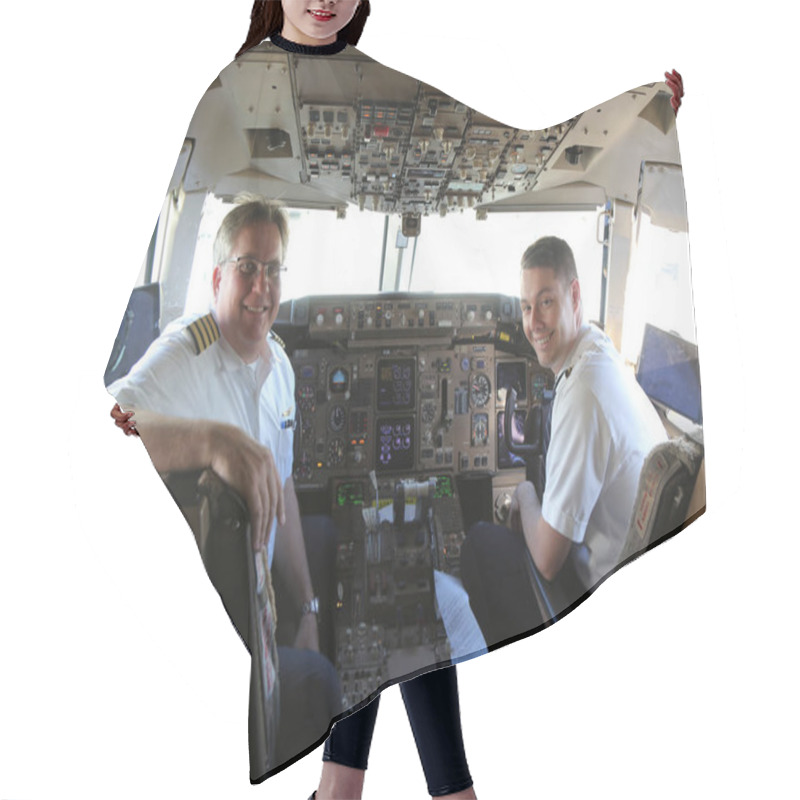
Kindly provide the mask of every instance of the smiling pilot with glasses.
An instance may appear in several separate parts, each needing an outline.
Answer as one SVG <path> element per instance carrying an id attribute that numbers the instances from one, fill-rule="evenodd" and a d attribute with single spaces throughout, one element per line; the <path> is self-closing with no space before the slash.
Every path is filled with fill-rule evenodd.
<path id="1" fill-rule="evenodd" d="M 295 377 L 289 359 L 271 329 L 279 310 L 284 256 L 288 239 L 288 217 L 281 207 L 262 198 L 244 198 L 224 218 L 214 243 L 213 306 L 209 314 L 178 320 L 165 330 L 127 376 L 108 388 L 126 412 L 118 411 L 128 425 L 134 422 L 159 473 L 209 467 L 244 498 L 251 516 L 253 549 L 263 553 L 276 581 L 281 718 L 277 763 L 286 760 L 326 733 L 331 719 L 339 713 L 342 693 L 332 663 L 320 653 L 320 633 L 327 651 L 332 625 L 318 626 L 318 615 L 324 619 L 330 611 L 325 599 L 333 592 L 328 584 L 336 536 L 328 517 L 301 519 L 292 477 L 295 409 Z"/>

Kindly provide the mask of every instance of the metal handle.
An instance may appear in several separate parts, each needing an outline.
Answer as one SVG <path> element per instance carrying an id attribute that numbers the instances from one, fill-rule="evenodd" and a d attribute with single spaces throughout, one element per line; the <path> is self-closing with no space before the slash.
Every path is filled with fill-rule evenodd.
<path id="1" fill-rule="evenodd" d="M 609 225 L 613 225 L 613 213 L 612 209 L 604 207 L 598 214 L 596 225 L 596 240 L 598 244 L 603 245 L 606 243 L 605 233 L 601 231 L 601 221 L 606 215 L 609 219 Z"/>
<path id="2" fill-rule="evenodd" d="M 528 457 L 537 455 L 540 449 L 538 444 L 516 444 L 513 440 L 513 414 L 516 409 L 517 391 L 513 388 L 508 386 L 506 394 L 503 431 L 505 442 L 509 452 L 524 459 Z"/>

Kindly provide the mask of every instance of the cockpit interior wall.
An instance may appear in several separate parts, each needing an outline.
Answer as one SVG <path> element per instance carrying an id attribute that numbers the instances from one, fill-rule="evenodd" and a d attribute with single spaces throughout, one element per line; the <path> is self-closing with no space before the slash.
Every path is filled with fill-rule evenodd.
<path id="1" fill-rule="evenodd" d="M 322 741 L 332 720 L 407 676 L 472 657 L 546 626 L 570 611 L 619 566 L 683 527 L 699 511 L 697 474 L 702 460 L 702 428 L 695 420 L 680 430 L 666 413 L 700 405 L 693 334 L 650 334 L 648 381 L 666 427 L 650 457 L 638 447 L 636 474 L 616 496 L 616 511 L 596 520 L 591 502 L 563 574 L 548 582 L 526 550 L 523 565 L 531 604 L 523 626 L 495 637 L 464 588 L 461 554 L 472 529 L 517 525 L 515 489 L 528 479 L 548 508 L 546 476 L 567 474 L 547 447 L 552 413 L 554 438 L 563 428 L 559 407 L 572 371 L 602 396 L 602 372 L 573 363 L 560 389 L 552 370 L 540 363 L 524 331 L 521 298 L 498 282 L 500 244 L 487 219 L 527 213 L 532 223 L 511 245 L 516 248 L 515 275 L 524 250 L 548 231 L 549 211 L 588 208 L 601 245 L 603 300 L 590 313 L 613 333 L 613 342 L 592 326 L 588 362 L 619 349 L 632 279 L 670 287 L 688 274 L 687 247 L 653 278 L 638 229 L 666 217 L 674 230 L 686 231 L 675 120 L 664 83 L 646 84 L 543 131 L 524 131 L 497 122 L 426 84 L 383 66 L 349 46 L 337 55 L 309 57 L 264 42 L 224 69 L 202 98 L 189 127 L 151 249 L 146 288 L 136 286 L 113 350 L 106 383 L 121 405 L 164 415 L 233 425 L 271 450 L 283 484 L 297 496 L 320 628 L 320 649 L 337 695 L 321 724 L 304 729 L 289 751 L 278 739 L 293 709 L 277 702 L 281 670 L 280 647 L 292 641 L 298 615 L 281 607 L 282 562 L 275 538 L 289 536 L 294 517 L 271 532 L 268 550 L 250 557 L 253 535 L 248 501 L 209 473 L 210 460 L 193 458 L 189 439 L 164 464 L 153 458 L 195 534 L 209 573 L 252 656 L 250 748 L 252 781 L 261 781 Z M 288 238 L 240 252 L 229 249 L 218 266 L 210 256 L 217 225 L 242 192 L 280 201 L 288 211 Z M 467 289 L 457 277 L 446 291 L 416 291 L 411 280 L 417 251 L 438 219 L 467 219 L 472 238 L 454 234 L 441 243 L 426 271 L 451 270 L 480 252 L 482 284 Z M 624 424 L 591 437 L 605 440 L 598 487 L 630 446 Z M 309 210 L 339 224 L 354 223 L 346 245 L 310 235 L 300 216 Z M 331 275 L 359 291 L 313 292 L 281 299 L 281 287 L 300 274 L 321 285 Z M 225 280 L 258 283 L 266 300 L 257 307 L 244 293 L 224 305 Z M 211 304 L 189 315 L 190 285 L 199 274 Z M 253 361 L 238 344 L 258 327 L 270 336 Z M 690 287 L 663 293 L 693 322 Z M 237 537 L 239 548 L 221 568 L 220 536 Z M 660 208 L 657 176 L 669 172 L 669 208 Z M 127 375 L 125 353 L 143 353 L 142 336 L 154 343 Z M 597 455 L 571 445 L 572 471 Z M 355 221 L 378 218 L 384 235 L 364 234 Z M 614 368 L 636 387 L 632 370 L 615 354 Z M 653 175 L 640 199 L 644 163 Z M 203 219 L 215 215 L 213 227 L 204 233 Z M 133 297 L 151 297 L 146 309 Z"/>

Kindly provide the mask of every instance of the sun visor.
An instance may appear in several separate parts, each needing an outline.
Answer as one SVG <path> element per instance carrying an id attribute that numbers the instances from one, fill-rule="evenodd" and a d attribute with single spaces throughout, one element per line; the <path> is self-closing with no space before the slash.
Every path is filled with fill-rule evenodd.
<path id="1" fill-rule="evenodd" d="M 636 207 L 636 215 L 643 211 L 649 215 L 652 224 L 671 230 L 684 232 L 688 231 L 684 184 L 680 165 L 649 162 L 643 162 L 640 174 L 639 190 Z"/>

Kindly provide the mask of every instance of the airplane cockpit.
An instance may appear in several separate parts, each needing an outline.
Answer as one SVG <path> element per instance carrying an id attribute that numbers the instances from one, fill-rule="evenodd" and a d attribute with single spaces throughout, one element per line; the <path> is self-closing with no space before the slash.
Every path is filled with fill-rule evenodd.
<path id="1" fill-rule="evenodd" d="M 660 82 L 641 86 L 542 131 L 522 131 L 490 119 L 432 87 L 375 63 L 352 49 L 326 60 L 286 53 L 266 42 L 236 61 L 210 86 L 191 124 L 107 368 L 106 385 L 126 374 L 165 327 L 183 314 L 207 311 L 211 297 L 212 243 L 218 225 L 241 191 L 278 199 L 288 210 L 290 232 L 280 310 L 272 330 L 282 339 L 295 374 L 294 483 L 303 514 L 330 514 L 338 530 L 332 652 L 347 705 L 358 701 L 394 678 L 478 652 L 454 643 L 460 616 L 436 590 L 459 576 L 459 551 L 471 525 L 480 522 L 507 523 L 516 486 L 528 478 L 539 488 L 545 478 L 543 432 L 554 389 L 554 374 L 539 363 L 523 332 L 519 288 L 520 255 L 539 236 L 560 235 L 575 251 L 586 318 L 605 330 L 663 417 L 676 452 L 643 480 L 639 496 L 656 511 L 636 509 L 642 532 L 630 557 L 676 531 L 704 507 L 701 404 L 682 175 L 669 93 Z M 579 601 L 570 590 L 547 585 L 530 565 L 544 623 L 559 617 Z M 176 490 L 186 508 L 204 501 L 192 487 Z M 204 514 L 186 512 L 200 526 Z"/>

